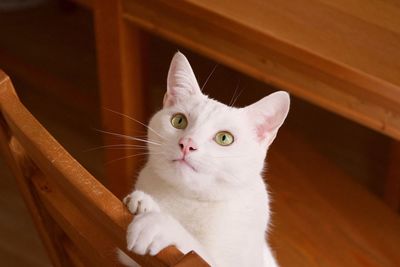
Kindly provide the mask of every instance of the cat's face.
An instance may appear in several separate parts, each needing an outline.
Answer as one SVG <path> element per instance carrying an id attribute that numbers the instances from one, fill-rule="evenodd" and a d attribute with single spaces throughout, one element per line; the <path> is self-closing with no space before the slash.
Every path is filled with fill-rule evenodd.
<path id="1" fill-rule="evenodd" d="M 287 93 L 281 92 L 275 93 L 252 105 L 245 108 L 236 108 L 225 105 L 203 95 L 198 85 L 192 70 L 187 60 L 181 53 L 177 53 L 172 60 L 168 78 L 168 89 L 164 99 L 164 108 L 154 115 L 149 124 L 150 129 L 148 133 L 149 140 L 155 142 L 149 144 L 150 155 L 149 163 L 161 178 L 174 185 L 197 192 L 206 192 L 213 191 L 223 188 L 242 186 L 249 182 L 260 174 L 268 147 L 274 139 L 278 129 L 286 117 L 289 107 L 289 98 Z"/>

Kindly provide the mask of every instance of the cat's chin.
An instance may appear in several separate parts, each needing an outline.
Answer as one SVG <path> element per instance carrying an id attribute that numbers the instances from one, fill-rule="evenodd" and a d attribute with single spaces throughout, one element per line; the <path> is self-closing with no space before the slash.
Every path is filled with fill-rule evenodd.
<path id="1" fill-rule="evenodd" d="M 175 166 L 175 168 L 177 168 L 183 171 L 185 171 L 187 169 L 196 173 L 199 171 L 189 162 L 183 159 L 175 159 L 177 160 L 172 160 L 172 162 Z"/>
<path id="2" fill-rule="evenodd" d="M 218 201 L 222 199 L 230 197 L 232 194 L 231 188 L 233 187 L 217 185 L 215 178 L 212 174 L 202 172 L 202 171 L 195 172 L 189 167 L 181 166 L 171 161 L 169 167 L 164 166 L 164 168 L 154 167 L 153 168 L 156 172 L 158 178 L 174 188 L 181 194 L 190 199 L 194 199 L 202 201 Z"/>

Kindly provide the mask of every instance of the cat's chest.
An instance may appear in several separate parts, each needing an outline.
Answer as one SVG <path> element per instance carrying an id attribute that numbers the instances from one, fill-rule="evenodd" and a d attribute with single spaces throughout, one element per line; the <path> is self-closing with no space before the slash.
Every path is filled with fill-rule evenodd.
<path id="1" fill-rule="evenodd" d="M 195 224 L 200 225 L 208 221 L 209 223 L 214 220 L 222 217 L 229 210 L 229 204 L 225 202 L 216 202 L 200 201 L 193 199 L 165 190 L 153 190 L 149 189 L 150 193 L 160 206 L 162 210 L 168 213 L 174 217 L 179 221 L 186 225 Z"/>
<path id="2" fill-rule="evenodd" d="M 155 197 L 159 203 L 162 210 L 164 210 L 170 214 L 175 218 L 188 230 L 195 236 L 199 238 L 207 236 L 214 232 L 221 232 L 225 225 L 236 216 L 234 210 L 235 208 L 232 203 L 222 202 L 202 202 L 178 196 L 170 196 L 166 197 L 162 195 L 156 195 Z"/>
<path id="3" fill-rule="evenodd" d="M 180 195 L 173 191 L 166 188 L 150 182 L 139 181 L 136 187 L 136 189 L 144 191 L 152 196 L 160 206 L 161 210 L 171 215 L 184 225 L 191 228 L 192 224 L 198 226 L 197 228 L 201 228 L 202 225 L 217 225 L 224 222 L 226 218 L 232 218 L 233 213 L 235 213 L 235 209 L 240 210 L 239 203 L 235 203 L 223 201 L 201 201 Z"/>
<path id="4" fill-rule="evenodd" d="M 241 190 L 241 192 L 235 192 L 234 197 L 227 200 L 219 201 L 202 201 L 188 197 L 178 193 L 174 188 L 170 187 L 160 179 L 158 179 L 149 172 L 145 171 L 139 178 L 136 185 L 136 189 L 141 190 L 151 195 L 160 206 L 161 210 L 171 215 L 177 220 L 190 232 L 200 239 L 207 239 L 212 238 L 218 234 L 222 234 L 228 236 L 234 236 L 241 229 L 244 231 L 256 228 L 265 229 L 268 217 L 268 197 L 262 183 L 257 190 Z"/>

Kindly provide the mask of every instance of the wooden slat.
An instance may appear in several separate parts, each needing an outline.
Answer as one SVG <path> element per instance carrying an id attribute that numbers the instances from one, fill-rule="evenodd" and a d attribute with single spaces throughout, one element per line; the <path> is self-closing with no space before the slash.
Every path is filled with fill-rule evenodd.
<path id="1" fill-rule="evenodd" d="M 341 18 L 343 14 L 328 9 L 321 3 L 306 4 L 299 1 L 285 3 L 281 1 L 268 2 L 262 1 L 251 1 L 259 3 L 253 5 L 246 2 L 233 1 L 230 5 L 220 1 L 146 1 L 124 0 L 124 17 L 129 21 L 152 32 L 172 40 L 258 79 L 287 90 L 304 99 L 395 138 L 400 139 L 400 85 L 395 77 L 396 71 L 400 69 L 395 61 L 399 54 L 397 47 L 400 43 L 400 38 L 388 30 L 381 34 L 376 27 L 349 16 L 345 21 L 349 27 L 329 21 L 336 28 L 342 26 L 343 37 L 352 36 L 345 30 L 351 28 L 353 24 L 360 28 L 360 35 L 370 34 L 364 31 L 371 30 L 371 40 L 365 41 L 368 50 L 351 46 L 346 50 L 338 50 L 330 44 L 337 44 L 341 36 L 335 36 L 334 41 L 318 39 L 327 36 L 310 33 L 315 27 L 309 24 L 319 24 L 311 19 L 315 14 L 313 8 L 324 12 L 315 18 L 325 15 Z M 304 23 L 296 21 L 296 9 L 307 19 Z M 386 72 L 378 71 L 378 67 L 368 68 L 374 64 L 378 65 L 383 64 Z M 304 27 L 307 33 L 301 41 L 302 31 L 295 27 Z M 285 36 L 289 32 L 293 34 L 292 40 Z M 355 44 L 360 45 L 361 41 L 357 35 Z M 341 46 L 348 45 L 347 38 Z M 358 61 L 369 60 L 366 64 Z M 249 15 L 254 10 L 255 15 Z M 327 22 L 326 27 L 332 25 Z M 180 26 L 185 22 L 185 27 Z"/>

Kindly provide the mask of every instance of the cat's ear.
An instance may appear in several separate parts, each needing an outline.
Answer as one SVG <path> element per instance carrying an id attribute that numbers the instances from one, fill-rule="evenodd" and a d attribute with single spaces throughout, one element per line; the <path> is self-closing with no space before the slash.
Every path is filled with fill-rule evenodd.
<path id="1" fill-rule="evenodd" d="M 167 91 L 164 97 L 164 106 L 171 106 L 184 99 L 192 96 L 201 95 L 202 93 L 190 64 L 185 56 L 181 52 L 176 52 L 171 62 L 168 74 L 167 85 Z"/>
<path id="2" fill-rule="evenodd" d="M 265 144 L 269 146 L 275 138 L 279 128 L 280 128 L 284 121 L 288 113 L 290 105 L 290 98 L 288 93 L 283 91 L 278 91 L 267 96 L 255 103 L 245 108 L 251 122 L 255 128 L 256 134 L 259 142 Z"/>

